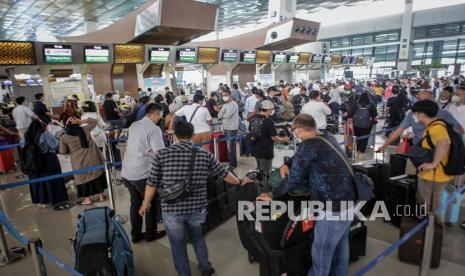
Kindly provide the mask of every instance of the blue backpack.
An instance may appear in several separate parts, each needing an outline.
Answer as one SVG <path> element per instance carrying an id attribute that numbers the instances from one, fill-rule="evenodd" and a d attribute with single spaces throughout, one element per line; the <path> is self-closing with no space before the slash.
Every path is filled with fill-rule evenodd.
<path id="1" fill-rule="evenodd" d="M 133 253 L 130 241 L 123 227 L 115 215 L 114 211 L 107 207 L 99 207 L 86 210 L 79 214 L 77 222 L 77 229 L 75 237 L 72 241 L 72 245 L 74 256 L 74 264 L 76 270 L 85 275 L 126 276 L 132 276 L 134 273 L 134 264 Z"/>

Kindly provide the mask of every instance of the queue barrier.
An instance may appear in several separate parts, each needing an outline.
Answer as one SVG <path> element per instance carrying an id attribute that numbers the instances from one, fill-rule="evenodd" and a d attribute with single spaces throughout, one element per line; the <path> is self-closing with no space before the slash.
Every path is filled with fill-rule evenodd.
<path id="1" fill-rule="evenodd" d="M 356 276 L 360 276 L 364 275 L 385 258 L 411 238 L 412 236 L 423 228 L 430 224 L 434 225 L 434 221 L 432 223 L 431 218 L 434 220 L 434 216 L 426 217 L 420 220 L 419 224 L 417 225 L 408 232 L 403 235 L 400 239 L 395 242 L 376 257 L 373 259 L 366 265 L 354 274 Z M 451 204 L 452 204 L 457 196 L 461 196 L 465 191 L 465 185 L 458 190 L 454 192 L 447 201 L 438 208 L 434 213 L 436 214 L 440 214 Z M 429 269 L 429 263 L 426 267 L 422 267 L 423 271 Z M 425 239 L 429 237 L 425 237 Z M 426 240 L 424 243 L 426 244 Z"/>
<path id="2" fill-rule="evenodd" d="M 41 257 L 45 257 L 62 269 L 74 276 L 84 276 L 68 265 L 61 261 L 51 253 L 43 249 L 41 241 L 36 239 L 30 240 L 23 236 L 19 232 L 6 217 L 4 213 L 0 211 L 0 230 L 2 232 L 1 226 L 4 225 L 10 234 L 23 245 L 29 245 L 33 259 L 35 268 L 37 275 L 46 275 L 45 266 Z M 122 162 L 107 163 L 95 166 L 44 177 L 0 185 L 0 191 L 21 186 L 39 183 L 68 176 L 104 169 L 107 174 L 110 167 L 120 166 Z M 248 133 L 241 133 L 241 134 L 230 136 L 226 136 L 219 139 L 215 139 L 199 144 L 195 144 L 198 146 L 230 140 L 238 140 Z M 427 225 L 425 218 L 424 222 L 406 234 L 412 236 L 415 232 L 420 230 L 422 226 Z M 382 130 L 362 137 L 357 137 L 353 140 L 361 139 L 365 139 L 371 136 L 379 134 L 390 130 Z M 374 260 L 375 262 L 366 266 L 366 271 L 367 271 L 377 264 L 382 258 Z M 11 148 L 21 146 L 21 144 L 11 144 L 9 145 L 1 146 L 0 149 Z M 128 137 L 122 137 L 122 138 L 110 140 L 112 143 L 117 142 L 126 141 Z M 403 243 L 401 243 L 399 245 L 387 253 L 388 254 Z M 114 210 L 114 202 L 111 202 L 112 207 Z M 344 140 L 340 145 L 347 143 Z M 361 275 L 366 272 L 361 271 Z M 452 203 L 451 199 L 448 204 Z M 111 188 L 111 181 L 109 185 Z M 36 254 L 38 252 L 40 256 Z"/>

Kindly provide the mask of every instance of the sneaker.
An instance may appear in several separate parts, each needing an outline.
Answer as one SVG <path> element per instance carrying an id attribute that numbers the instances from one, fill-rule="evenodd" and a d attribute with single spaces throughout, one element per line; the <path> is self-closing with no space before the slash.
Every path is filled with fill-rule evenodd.
<path id="1" fill-rule="evenodd" d="M 206 271 L 202 271 L 202 276 L 210 276 L 215 275 L 215 271 L 212 267 L 210 270 Z"/>
<path id="2" fill-rule="evenodd" d="M 164 230 L 160 230 L 162 231 L 158 231 L 157 234 L 153 235 L 145 235 L 145 240 L 148 242 L 150 242 L 161 238 L 165 236 L 166 235 L 166 231 Z"/>
<path id="3" fill-rule="evenodd" d="M 140 233 L 142 234 L 132 235 L 132 243 L 137 243 L 143 240 L 145 235 L 144 233 Z"/>

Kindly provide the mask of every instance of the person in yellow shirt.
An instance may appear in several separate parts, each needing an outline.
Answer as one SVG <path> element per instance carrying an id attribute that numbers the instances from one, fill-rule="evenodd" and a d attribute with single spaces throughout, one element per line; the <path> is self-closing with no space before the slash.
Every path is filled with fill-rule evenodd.
<path id="1" fill-rule="evenodd" d="M 418 185 L 418 190 L 417 197 L 421 204 L 426 203 L 429 211 L 432 203 L 432 210 L 435 211 L 441 204 L 441 195 L 445 187 L 453 180 L 453 176 L 447 175 L 444 171 L 444 166 L 446 166 L 449 160 L 450 148 L 451 141 L 447 131 L 445 122 L 436 118 L 439 108 L 436 102 L 429 100 L 422 100 L 415 103 L 412 109 L 413 115 L 415 120 L 425 125 L 426 129 L 424 132 L 423 138 L 420 143 L 421 147 L 425 149 L 434 151 L 434 156 L 432 161 L 428 163 L 424 163 L 419 166 Z M 443 224 L 443 219 L 438 216 L 438 222 Z"/>

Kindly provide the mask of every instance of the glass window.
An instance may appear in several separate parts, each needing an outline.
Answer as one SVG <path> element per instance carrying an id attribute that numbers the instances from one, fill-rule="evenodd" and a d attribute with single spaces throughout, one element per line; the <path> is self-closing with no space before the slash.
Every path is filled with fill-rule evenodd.
<path id="1" fill-rule="evenodd" d="M 352 45 L 356 46 L 357 45 L 363 45 L 364 43 L 364 37 L 362 36 L 355 36 L 353 37 L 352 38 Z"/>
<path id="2" fill-rule="evenodd" d="M 443 32 L 443 26 L 441 25 L 436 25 L 434 26 L 429 26 L 427 32 L 427 37 L 435 37 L 442 36 Z"/>
<path id="3" fill-rule="evenodd" d="M 345 37 L 343 38 L 342 39 L 342 47 L 345 47 L 350 46 L 350 39 L 349 37 Z"/>
<path id="4" fill-rule="evenodd" d="M 330 41 L 330 47 L 333 48 L 338 48 L 342 46 L 341 39 L 334 39 Z"/>
<path id="5" fill-rule="evenodd" d="M 375 35 L 374 41 L 376 42 L 374 43 L 379 43 L 386 42 L 386 40 L 387 34 L 383 33 L 381 34 L 379 34 Z"/>
<path id="6" fill-rule="evenodd" d="M 394 32 L 386 34 L 386 41 L 398 41 L 399 39 L 399 32 Z"/>
<path id="7" fill-rule="evenodd" d="M 446 57 L 451 58 L 455 58 L 456 54 L 457 46 L 457 40 L 453 40 L 449 41 L 444 41 L 441 55 L 444 59 Z"/>
<path id="8" fill-rule="evenodd" d="M 364 43 L 365 45 L 372 44 L 373 42 L 373 35 L 365 35 L 364 38 Z"/>
<path id="9" fill-rule="evenodd" d="M 365 48 L 359 48 L 357 49 L 352 49 L 352 51 L 351 55 L 358 56 L 359 56 L 363 55 L 364 49 Z"/>
<path id="10" fill-rule="evenodd" d="M 398 45 L 391 45 L 387 47 L 386 56 L 385 60 L 388 61 L 395 61 L 397 60 L 398 50 Z"/>
<path id="11" fill-rule="evenodd" d="M 413 46 L 413 54 L 412 59 L 422 59 L 425 52 L 425 47 L 426 43 L 415 43 Z"/>
<path id="12" fill-rule="evenodd" d="M 449 24 L 445 25 L 444 30 L 444 35 L 456 35 L 460 33 L 460 24 L 454 23 L 456 24 Z"/>
<path id="13" fill-rule="evenodd" d="M 373 55 L 373 47 L 369 47 L 367 48 L 363 48 L 363 56 L 368 57 L 372 57 Z"/>
<path id="14" fill-rule="evenodd" d="M 463 57 L 461 58 L 465 57 L 465 39 L 460 39 L 459 44 L 459 45 L 457 53 L 457 57 Z"/>
<path id="15" fill-rule="evenodd" d="M 418 27 L 414 29 L 414 39 L 422 39 L 426 38 L 426 28 L 424 27 Z"/>

